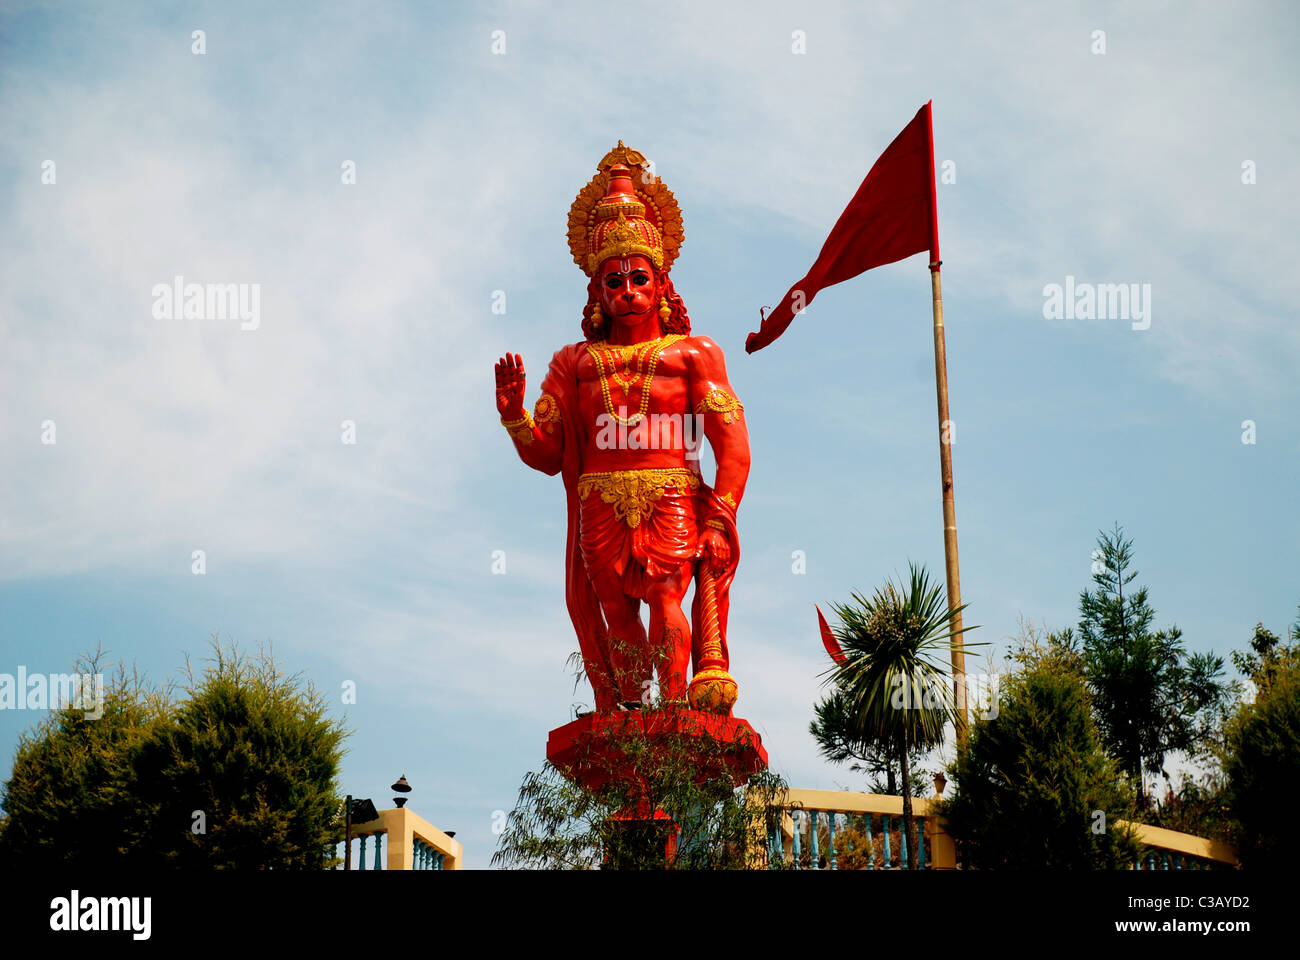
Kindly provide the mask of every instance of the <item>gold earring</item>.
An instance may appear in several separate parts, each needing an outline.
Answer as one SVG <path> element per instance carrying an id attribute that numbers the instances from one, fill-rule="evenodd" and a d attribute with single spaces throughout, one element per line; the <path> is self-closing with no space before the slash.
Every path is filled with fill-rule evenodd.
<path id="1" fill-rule="evenodd" d="M 661 301 L 661 305 L 658 312 L 662 323 L 667 323 L 671 317 L 672 311 L 665 296 Z"/>

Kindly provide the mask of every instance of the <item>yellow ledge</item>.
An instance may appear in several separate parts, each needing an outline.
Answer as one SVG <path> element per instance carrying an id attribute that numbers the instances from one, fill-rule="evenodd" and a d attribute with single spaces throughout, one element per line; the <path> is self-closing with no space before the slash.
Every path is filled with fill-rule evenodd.
<path id="1" fill-rule="evenodd" d="M 1118 825 L 1131 827 L 1138 840 L 1147 846 L 1228 864 L 1235 866 L 1239 864 L 1237 848 L 1231 844 L 1154 826 L 1117 820 Z"/>
<path id="2" fill-rule="evenodd" d="M 379 811 L 379 819 L 352 826 L 353 837 L 387 833 L 388 839 L 386 870 L 414 870 L 413 840 L 419 838 L 444 856 L 443 870 L 462 870 L 463 849 L 461 844 L 407 808 L 393 808 Z"/>

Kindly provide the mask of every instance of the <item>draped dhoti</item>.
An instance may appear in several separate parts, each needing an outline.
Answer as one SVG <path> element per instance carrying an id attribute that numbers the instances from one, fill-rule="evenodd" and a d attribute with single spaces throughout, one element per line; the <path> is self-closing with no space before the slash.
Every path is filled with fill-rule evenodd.
<path id="1" fill-rule="evenodd" d="M 651 585 L 670 577 L 695 555 L 699 534 L 698 476 L 685 468 L 633 470 L 582 474 L 577 484 L 580 507 L 580 551 L 589 577 L 599 570 L 611 570 L 621 577 L 624 594 L 644 600 Z"/>

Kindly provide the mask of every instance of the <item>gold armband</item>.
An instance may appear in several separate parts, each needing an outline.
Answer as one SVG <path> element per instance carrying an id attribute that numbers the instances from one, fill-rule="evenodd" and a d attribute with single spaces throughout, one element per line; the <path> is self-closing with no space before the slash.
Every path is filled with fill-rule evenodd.
<path id="1" fill-rule="evenodd" d="M 709 391 L 696 407 L 696 413 L 712 412 L 721 414 L 724 423 L 729 424 L 735 419 L 743 419 L 743 404 L 736 398 L 724 390 L 715 388 Z"/>
<path id="2" fill-rule="evenodd" d="M 534 419 L 526 410 L 524 416 L 518 419 L 508 421 L 502 417 L 501 422 L 513 439 L 525 445 L 532 444 L 534 437 Z"/>
<path id="3" fill-rule="evenodd" d="M 725 525 L 721 520 L 714 518 L 705 521 L 705 526 L 715 529 L 724 533 L 727 531 Z"/>
<path id="4" fill-rule="evenodd" d="M 543 393 L 539 398 L 534 408 L 533 414 L 536 424 L 541 426 L 549 434 L 553 434 L 555 425 L 560 419 L 560 409 L 556 397 Z"/>

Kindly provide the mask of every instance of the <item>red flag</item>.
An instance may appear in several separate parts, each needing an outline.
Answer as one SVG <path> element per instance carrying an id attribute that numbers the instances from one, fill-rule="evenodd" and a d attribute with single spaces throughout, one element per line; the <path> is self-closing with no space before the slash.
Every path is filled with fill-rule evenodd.
<path id="1" fill-rule="evenodd" d="M 815 605 L 817 611 L 820 631 L 824 646 L 834 662 L 838 665 L 847 663 L 848 659 L 834 635 L 819 608 Z"/>
<path id="2" fill-rule="evenodd" d="M 796 313 L 811 302 L 818 291 L 858 275 L 867 270 L 929 250 L 931 263 L 939 260 L 931 108 L 928 101 L 876 161 L 853 198 L 836 223 L 809 273 L 789 290 L 779 305 L 762 320 L 760 332 L 748 334 L 745 351 L 750 354 L 768 345 L 785 331 Z"/>

